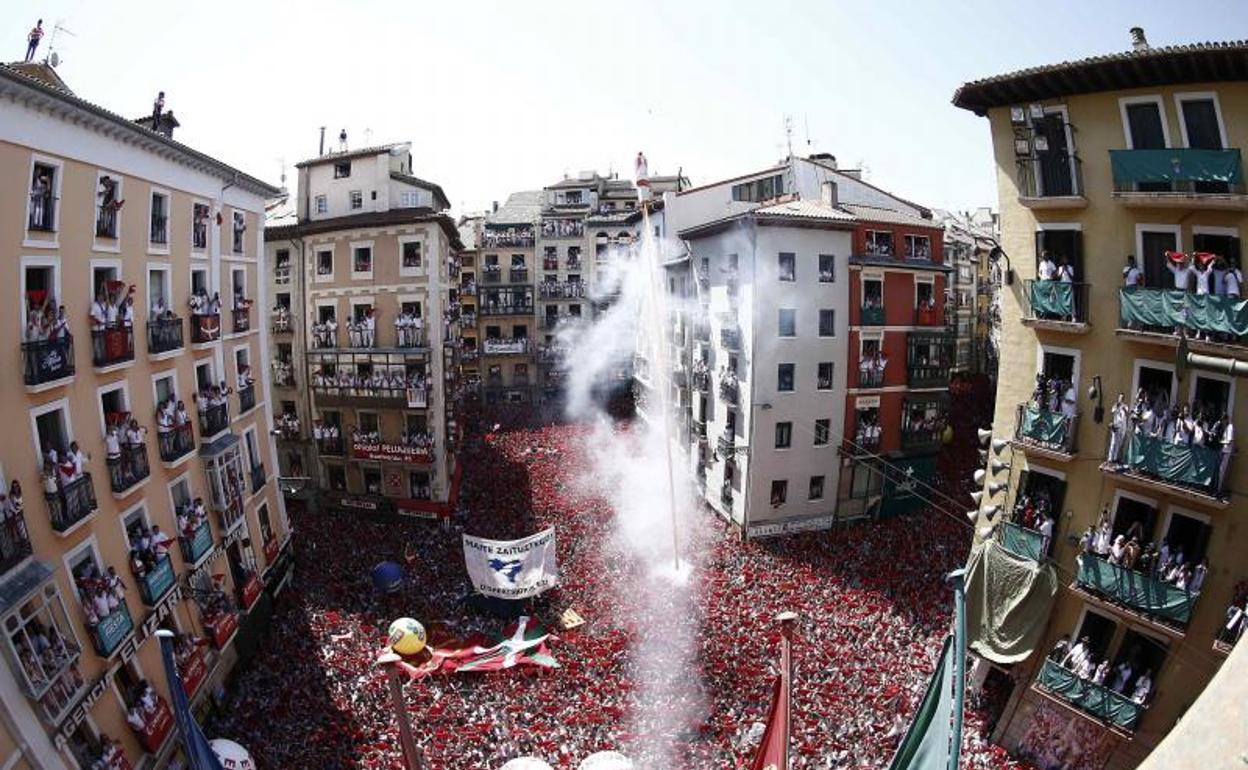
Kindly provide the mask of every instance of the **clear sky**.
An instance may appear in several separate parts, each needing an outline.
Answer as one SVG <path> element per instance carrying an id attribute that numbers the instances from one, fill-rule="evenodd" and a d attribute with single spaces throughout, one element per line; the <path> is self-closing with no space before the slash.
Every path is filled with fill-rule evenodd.
<path id="1" fill-rule="evenodd" d="M 646 151 L 652 173 L 672 173 L 680 166 L 696 185 L 756 170 L 784 156 L 785 116 L 792 116 L 794 152 L 827 151 L 848 166 L 865 165 L 869 180 L 926 205 L 962 209 L 997 204 L 986 121 L 950 106 L 950 96 L 961 82 L 1024 67 L 1128 49 L 1130 26 L 1143 26 L 1152 45 L 1233 39 L 1248 30 L 1248 1 L 1164 2 L 1089 0 L 931 2 L 927 0 L 819 1 L 649 0 L 621 3 L 512 0 L 277 2 L 272 0 L 158 1 L 21 0 L 5 14 L 9 25 L 0 38 L 6 60 L 20 59 L 29 27 L 41 16 L 49 35 L 58 20 L 73 33 L 57 37 L 61 75 L 78 95 L 130 117 L 148 113 L 159 89 L 181 122 L 178 139 L 275 184 L 282 168 L 316 153 L 320 125 L 333 142 L 344 127 L 353 145 L 411 140 L 416 174 L 442 184 L 457 212 L 481 209 L 513 190 L 537 188 L 584 169 L 613 170 L 630 177 L 636 150 Z"/>

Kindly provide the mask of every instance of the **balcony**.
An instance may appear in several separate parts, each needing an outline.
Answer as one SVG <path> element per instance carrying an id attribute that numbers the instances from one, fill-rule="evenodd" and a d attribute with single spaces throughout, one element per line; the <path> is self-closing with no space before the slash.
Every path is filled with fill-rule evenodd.
<path id="1" fill-rule="evenodd" d="M 175 584 L 176 580 L 171 558 L 166 554 L 148 571 L 142 576 L 137 578 L 142 599 L 147 606 L 155 606 Z"/>
<path id="2" fill-rule="evenodd" d="M 1076 334 L 1085 334 L 1091 329 L 1087 319 L 1090 284 L 1045 280 L 1028 280 L 1024 282 L 1022 323 L 1026 326 Z"/>
<path id="3" fill-rule="evenodd" d="M 11 506 L 5 506 L 0 512 L 0 577 L 33 553 L 22 510 L 16 509 Z"/>
<path id="4" fill-rule="evenodd" d="M 695 419 L 692 423 L 692 430 L 695 437 L 701 441 L 705 441 L 707 438 L 707 424 L 705 420 L 699 420 Z"/>
<path id="5" fill-rule="evenodd" d="M 532 302 L 525 303 L 523 302 L 488 302 L 479 308 L 479 314 L 486 316 L 517 315 L 532 315 L 534 311 L 534 307 Z"/>
<path id="6" fill-rule="evenodd" d="M 1001 543 L 1008 550 L 1017 556 L 1039 562 L 1044 560 L 1047 555 L 1044 548 L 1043 536 L 1038 531 L 1007 521 L 1001 529 Z"/>
<path id="7" fill-rule="evenodd" d="M 1159 579 L 1150 574 L 1145 574 L 1111 563 L 1095 555 L 1085 553 L 1077 557 L 1076 583 L 1080 589 L 1104 598 L 1115 604 L 1137 611 L 1158 621 L 1184 628 L 1190 620 L 1193 607 L 1198 596 Z"/>
<path id="8" fill-rule="evenodd" d="M 201 441 L 206 442 L 229 429 L 230 420 L 227 403 L 222 403 L 214 406 L 208 406 L 199 412 L 200 431 Z"/>
<path id="9" fill-rule="evenodd" d="M 134 357 L 134 343 L 133 326 L 119 326 L 113 328 L 91 331 L 92 351 L 92 357 L 93 367 L 102 368 L 133 361 Z"/>
<path id="10" fill-rule="evenodd" d="M 289 310 L 285 308 L 285 312 L 274 312 L 272 316 L 271 325 L 272 332 L 276 334 L 289 334 L 293 332 L 293 327 L 290 315 Z"/>
<path id="11" fill-rule="evenodd" d="M 148 478 L 150 471 L 145 442 L 130 446 L 123 446 L 119 457 L 106 459 L 110 480 L 110 487 L 114 495 L 120 497 L 126 495 L 136 486 Z"/>
<path id="12" fill-rule="evenodd" d="M 1246 194 L 1239 148 L 1218 150 L 1185 148 L 1110 150 L 1110 156 L 1114 187 L 1113 197 L 1129 207 L 1152 208 L 1171 208 L 1175 207 L 1232 210 L 1248 210 L 1248 198 Z"/>
<path id="13" fill-rule="evenodd" d="M 1248 351 L 1248 310 L 1240 299 L 1214 295 L 1196 295 L 1181 291 L 1150 288 L 1119 288 L 1120 314 L 1117 336 L 1176 348 L 1180 338 L 1176 330 L 1185 332 L 1189 348 L 1193 351 L 1233 356 L 1244 358 Z"/>
<path id="14" fill-rule="evenodd" d="M 526 355 L 529 350 L 529 339 L 523 338 L 487 338 L 482 341 L 483 353 L 488 356 L 495 355 Z"/>
<path id="15" fill-rule="evenodd" d="M 250 323 L 250 308 L 236 308 L 231 311 L 232 321 L 232 333 L 236 334 L 240 334 L 249 332 L 251 328 Z"/>
<path id="16" fill-rule="evenodd" d="M 1026 403 L 1017 405 L 1014 439 L 1015 444 L 1044 457 L 1065 461 L 1072 459 L 1077 451 L 1078 415 L 1071 417 Z"/>
<path id="17" fill-rule="evenodd" d="M 1076 154 L 1052 152 L 1041 153 L 1039 159 L 1021 158 L 1017 160 L 1019 199 L 1020 205 L 1034 210 L 1067 209 L 1085 208 L 1088 202 L 1083 192 L 1081 160 Z"/>
<path id="18" fill-rule="evenodd" d="M 251 485 L 250 488 L 253 495 L 259 493 L 264 487 L 267 479 L 265 467 L 262 462 L 251 467 L 249 476 Z"/>
<path id="19" fill-rule="evenodd" d="M 527 268 L 511 268 L 508 275 L 510 283 L 527 283 L 529 280 L 529 272 Z"/>
<path id="20" fill-rule="evenodd" d="M 725 480 L 722 485 L 720 498 L 721 504 L 730 509 L 733 505 L 734 491 L 730 480 Z"/>
<path id="21" fill-rule="evenodd" d="M 88 626 L 88 630 L 94 649 L 101 657 L 108 658 L 119 649 L 121 645 L 130 635 L 134 628 L 133 620 L 127 605 L 123 600 L 116 610 L 103 618 L 94 626 Z"/>
<path id="22" fill-rule="evenodd" d="M 711 375 L 705 368 L 700 369 L 695 367 L 691 373 L 691 384 L 693 389 L 704 394 L 710 391 Z"/>
<path id="23" fill-rule="evenodd" d="M 147 342 L 149 355 L 156 355 L 171 352 L 183 348 L 184 344 L 182 319 L 177 316 L 147 321 Z"/>
<path id="24" fill-rule="evenodd" d="M 942 326 L 946 325 L 944 314 L 942 310 L 934 304 L 927 304 L 915 308 L 915 325 L 933 327 Z"/>
<path id="25" fill-rule="evenodd" d="M 58 199 L 51 191 L 32 191 L 30 193 L 30 212 L 28 222 L 28 229 L 47 232 L 55 232 L 55 212 Z"/>
<path id="26" fill-rule="evenodd" d="M 1073 672 L 1047 659 L 1036 681 L 1037 686 L 1086 713 L 1096 718 L 1128 731 L 1133 731 L 1147 707 L 1137 703 L 1105 686 L 1095 684 L 1079 677 Z"/>
<path id="27" fill-rule="evenodd" d="M 214 501 L 213 505 L 219 517 L 219 525 L 223 533 L 229 533 L 244 517 L 244 505 L 241 497 L 231 497 L 222 504 L 218 501 Z"/>
<path id="28" fill-rule="evenodd" d="M 155 702 L 154 708 L 149 712 L 139 708 L 142 725 L 141 729 L 130 725 L 140 743 L 147 752 L 154 755 L 159 753 L 162 747 L 174 728 L 175 722 L 172 712 L 166 702 L 157 694 L 153 693 Z"/>
<path id="29" fill-rule="evenodd" d="M 947 363 L 937 362 L 917 356 L 907 365 L 907 381 L 910 388 L 943 388 L 948 386 L 951 365 Z M 952 357 L 953 350 L 949 349 L 946 362 Z"/>
<path id="30" fill-rule="evenodd" d="M 163 245 L 167 245 L 168 241 L 168 224 L 167 217 L 154 215 L 150 219 L 149 240 L 151 244 Z"/>
<path id="31" fill-rule="evenodd" d="M 205 517 L 190 535 L 180 535 L 178 539 L 184 561 L 189 565 L 197 564 L 202 557 L 213 547 L 213 539 L 210 524 Z"/>
<path id="32" fill-rule="evenodd" d="M 189 454 L 194 449 L 194 438 L 192 424 L 188 422 L 172 429 L 158 432 L 158 450 L 162 463 L 174 463 Z"/>
<path id="33" fill-rule="evenodd" d="M 739 381 L 734 377 L 721 379 L 719 386 L 719 396 L 725 403 L 731 406 L 737 406 L 739 402 Z"/>
<path id="34" fill-rule="evenodd" d="M 855 446 L 851 447 L 851 453 L 856 454 L 863 451 L 872 452 L 878 451 L 881 440 L 881 432 L 877 422 L 865 422 L 860 418 L 854 434 L 854 442 Z"/>
<path id="35" fill-rule="evenodd" d="M 24 381 L 27 388 L 33 388 L 73 377 L 75 373 L 73 341 L 72 335 L 67 335 L 61 338 L 21 343 L 24 362 Z"/>
<path id="36" fill-rule="evenodd" d="M 65 533 L 81 521 L 95 512 L 97 505 L 91 474 L 86 472 L 80 477 L 66 484 L 58 483 L 56 492 L 44 492 L 53 529 L 59 533 Z"/>
<path id="37" fill-rule="evenodd" d="M 721 346 L 730 351 L 739 351 L 741 348 L 741 333 L 739 327 L 734 325 L 721 328 L 720 333 Z"/>
<path id="38" fill-rule="evenodd" d="M 538 363 L 550 365 L 560 363 L 563 359 L 567 352 L 567 347 L 557 344 L 538 345 L 537 356 Z"/>
<path id="39" fill-rule="evenodd" d="M 578 272 L 582 270 L 584 265 L 583 261 L 580 258 L 568 257 L 566 261 L 566 270 L 569 272 Z"/>
<path id="40" fill-rule="evenodd" d="M 477 313 L 473 310 L 462 310 L 460 316 L 460 324 L 461 328 L 467 328 L 476 327 L 478 320 Z"/>
<path id="41" fill-rule="evenodd" d="M 881 326 L 885 325 L 885 311 L 883 305 L 865 305 L 861 307 L 861 324 L 864 326 Z"/>
<path id="42" fill-rule="evenodd" d="M 885 371 L 882 367 L 872 366 L 865 368 L 860 366 L 858 370 L 858 388 L 879 388 L 883 387 L 885 378 Z"/>
<path id="43" fill-rule="evenodd" d="M 205 209 L 202 218 L 198 216 L 193 218 L 192 227 L 192 231 L 193 241 L 192 248 L 196 250 L 203 250 L 207 248 L 208 233 L 207 220 L 207 213 Z"/>
<path id="44" fill-rule="evenodd" d="M 501 282 L 502 271 L 500 266 L 496 265 L 484 265 L 482 273 L 482 278 L 484 283 L 493 284 L 497 284 Z"/>
<path id="45" fill-rule="evenodd" d="M 940 445 L 943 426 L 910 426 L 903 427 L 900 433 L 901 446 L 903 450 L 911 451 L 931 449 L 935 449 Z"/>
<path id="46" fill-rule="evenodd" d="M 735 432 L 726 430 L 718 437 L 716 445 L 720 454 L 727 456 L 732 455 L 735 451 Z"/>
<path id="47" fill-rule="evenodd" d="M 203 344 L 215 342 L 221 340 L 221 323 L 219 314 L 197 314 L 191 316 L 191 339 L 193 344 Z"/>
<path id="48" fill-rule="evenodd" d="M 462 296 L 476 296 L 478 292 L 476 282 L 474 281 L 468 281 L 466 282 L 462 282 L 459 286 L 459 291 Z"/>
<path id="49" fill-rule="evenodd" d="M 244 387 L 240 387 L 237 391 L 239 402 L 239 414 L 240 416 L 254 409 L 256 405 L 256 390 L 253 382 L 253 384 Z"/>
<path id="50" fill-rule="evenodd" d="M 275 284 L 280 285 L 286 285 L 290 283 L 291 273 L 291 268 L 289 264 L 282 264 L 275 266 L 274 275 Z"/>
<path id="51" fill-rule="evenodd" d="M 1120 458 L 1112 458 L 1100 467 L 1103 472 L 1114 474 L 1137 485 L 1162 493 L 1182 496 L 1207 504 L 1222 507 L 1229 505 L 1229 492 L 1225 489 L 1224 476 L 1229 476 L 1230 455 L 1213 448 L 1200 445 L 1182 445 L 1144 434 L 1132 433 L 1127 440 L 1124 455 Z"/>
<path id="52" fill-rule="evenodd" d="M 336 457 L 343 457 L 345 454 L 344 442 L 341 436 L 329 438 L 321 438 L 316 440 L 317 450 L 322 455 Z"/>
<path id="53" fill-rule="evenodd" d="M 1225 622 L 1221 623 L 1213 645 L 1214 650 L 1222 654 L 1228 654 L 1239 641 L 1248 627 L 1248 609 L 1246 609 L 1245 600 L 1242 596 L 1236 596 L 1228 606 L 1224 614 Z"/>
<path id="54" fill-rule="evenodd" d="M 117 235 L 118 217 L 117 218 L 118 209 L 110 205 L 103 205 L 98 208 L 95 232 L 97 238 L 117 239 Z"/>

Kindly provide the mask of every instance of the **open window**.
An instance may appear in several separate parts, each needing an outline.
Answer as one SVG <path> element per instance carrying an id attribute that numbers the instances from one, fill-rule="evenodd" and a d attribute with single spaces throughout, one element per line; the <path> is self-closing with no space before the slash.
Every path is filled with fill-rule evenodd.
<path id="1" fill-rule="evenodd" d="M 28 229 L 53 233 L 56 229 L 59 204 L 59 192 L 61 184 L 59 165 L 49 162 L 34 161 L 30 183 L 28 211 Z"/>
<path id="2" fill-rule="evenodd" d="M 1152 541 L 1157 521 L 1158 511 L 1154 501 L 1119 491 L 1115 500 L 1111 529 L 1114 540 L 1121 534 L 1126 542 L 1136 540 L 1141 547 Z"/>
<path id="3" fill-rule="evenodd" d="M 1160 533 L 1160 540 L 1168 544 L 1173 565 L 1184 564 L 1193 569 L 1206 560 L 1209 543 L 1213 530 L 1206 516 L 1178 509 L 1171 509 L 1164 531 Z"/>
<path id="4" fill-rule="evenodd" d="M 150 201 L 150 216 L 149 239 L 150 244 L 154 246 L 167 247 L 168 243 L 168 233 L 169 197 L 166 193 L 152 191 Z"/>
<path id="5" fill-rule="evenodd" d="M 1037 270 L 1036 275 L 1039 276 L 1039 266 L 1043 258 L 1047 254 L 1055 267 L 1059 268 L 1064 264 L 1068 264 L 1073 270 L 1074 282 L 1083 282 L 1085 277 L 1083 259 L 1082 231 L 1077 229 L 1046 229 L 1036 230 L 1035 237 L 1035 255 Z"/>

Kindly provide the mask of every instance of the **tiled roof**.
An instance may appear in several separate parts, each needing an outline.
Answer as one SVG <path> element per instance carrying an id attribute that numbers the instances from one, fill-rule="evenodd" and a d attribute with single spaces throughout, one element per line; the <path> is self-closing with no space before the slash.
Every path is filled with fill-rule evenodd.
<path id="1" fill-rule="evenodd" d="M 530 190 L 511 193 L 505 202 L 498 210 L 487 215 L 486 220 L 487 224 L 507 225 L 512 224 L 529 224 L 537 221 L 545 200 L 544 190 Z"/>
<path id="2" fill-rule="evenodd" d="M 0 91 L 11 90 L 16 86 L 32 89 L 121 128 L 123 132 L 128 131 L 134 132 L 132 136 L 141 136 L 144 140 L 163 145 L 182 157 L 192 166 L 198 165 L 221 178 L 231 180 L 238 185 L 263 196 L 272 196 L 280 193 L 279 189 L 216 159 L 82 98 L 71 92 L 57 76 L 53 75 L 61 85 L 55 85 L 32 70 L 30 66 L 0 65 Z M 4 86 L 6 80 L 13 86 Z"/>
<path id="3" fill-rule="evenodd" d="M 818 219 L 832 221 L 854 222 L 855 218 L 854 214 L 842 208 L 830 206 L 820 201 L 798 199 L 760 207 L 754 210 L 754 214 L 761 217 L 789 217 L 807 219 Z"/>
<path id="4" fill-rule="evenodd" d="M 859 221 L 940 229 L 940 225 L 932 220 L 889 209 L 859 204 L 842 203 L 842 207 L 853 214 Z"/>
<path id="5" fill-rule="evenodd" d="M 459 250 L 463 248 L 455 222 L 447 214 L 427 208 L 398 208 L 385 211 L 371 212 L 301 222 L 285 227 L 267 227 L 264 234 L 267 242 L 329 232 L 353 230 L 390 225 L 431 222 L 438 224 L 451 242 L 452 248 Z"/>
<path id="6" fill-rule="evenodd" d="M 1248 41 L 1228 41 L 1145 48 L 1028 68 L 966 83 L 955 91 L 952 101 L 955 106 L 983 115 L 989 108 L 1027 103 L 1064 95 L 1124 90 L 1131 88 L 1199 82 L 1248 80 Z"/>
<path id="7" fill-rule="evenodd" d="M 396 172 L 390 172 L 391 179 L 416 186 L 428 190 L 432 192 L 436 201 L 442 209 L 450 208 L 450 203 L 440 185 L 422 179 L 409 174 L 403 174 Z"/>
<path id="8" fill-rule="evenodd" d="M 393 149 L 407 145 L 405 143 L 391 143 L 340 152 L 330 152 L 320 156 L 302 161 L 296 164 L 297 169 L 334 161 L 356 159 L 354 158 L 373 156 L 389 152 Z"/>

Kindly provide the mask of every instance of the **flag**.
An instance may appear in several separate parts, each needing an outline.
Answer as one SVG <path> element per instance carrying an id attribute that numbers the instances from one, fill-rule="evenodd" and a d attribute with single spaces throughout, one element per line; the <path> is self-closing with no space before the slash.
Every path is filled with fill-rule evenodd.
<path id="1" fill-rule="evenodd" d="M 466 569 L 476 590 L 483 595 L 503 599 L 521 599 L 535 596 L 558 584 L 555 529 L 551 527 L 530 536 L 513 541 L 499 541 L 472 536 L 465 533 L 462 537 Z"/>
<path id="2" fill-rule="evenodd" d="M 944 770 L 949 766 L 952 736 L 954 656 L 953 635 L 946 637 L 939 664 L 929 683 L 922 702 L 898 748 L 889 770 Z"/>
<path id="3" fill-rule="evenodd" d="M 173 712 L 186 757 L 188 770 L 223 770 L 222 766 L 209 744 L 202 730 L 190 712 L 189 702 L 176 665 L 173 648 L 174 633 L 163 629 L 156 632 L 160 644 L 162 660 L 172 701 Z"/>
<path id="4" fill-rule="evenodd" d="M 546 668 L 558 668 L 558 664 L 546 647 L 546 641 L 552 635 L 539 623 L 526 615 L 504 628 L 503 635 L 492 640 L 477 634 L 461 642 L 450 639 L 436 646 L 430 645 L 428 660 L 415 664 L 404 661 L 397 664 L 410 678 L 419 679 L 438 671 L 482 672 L 502 670 L 520 665 L 528 665 Z"/>
<path id="5" fill-rule="evenodd" d="M 788 770 L 789 695 L 784 676 L 777 676 L 774 691 L 772 704 L 760 746 L 751 766 L 751 770 Z"/>

